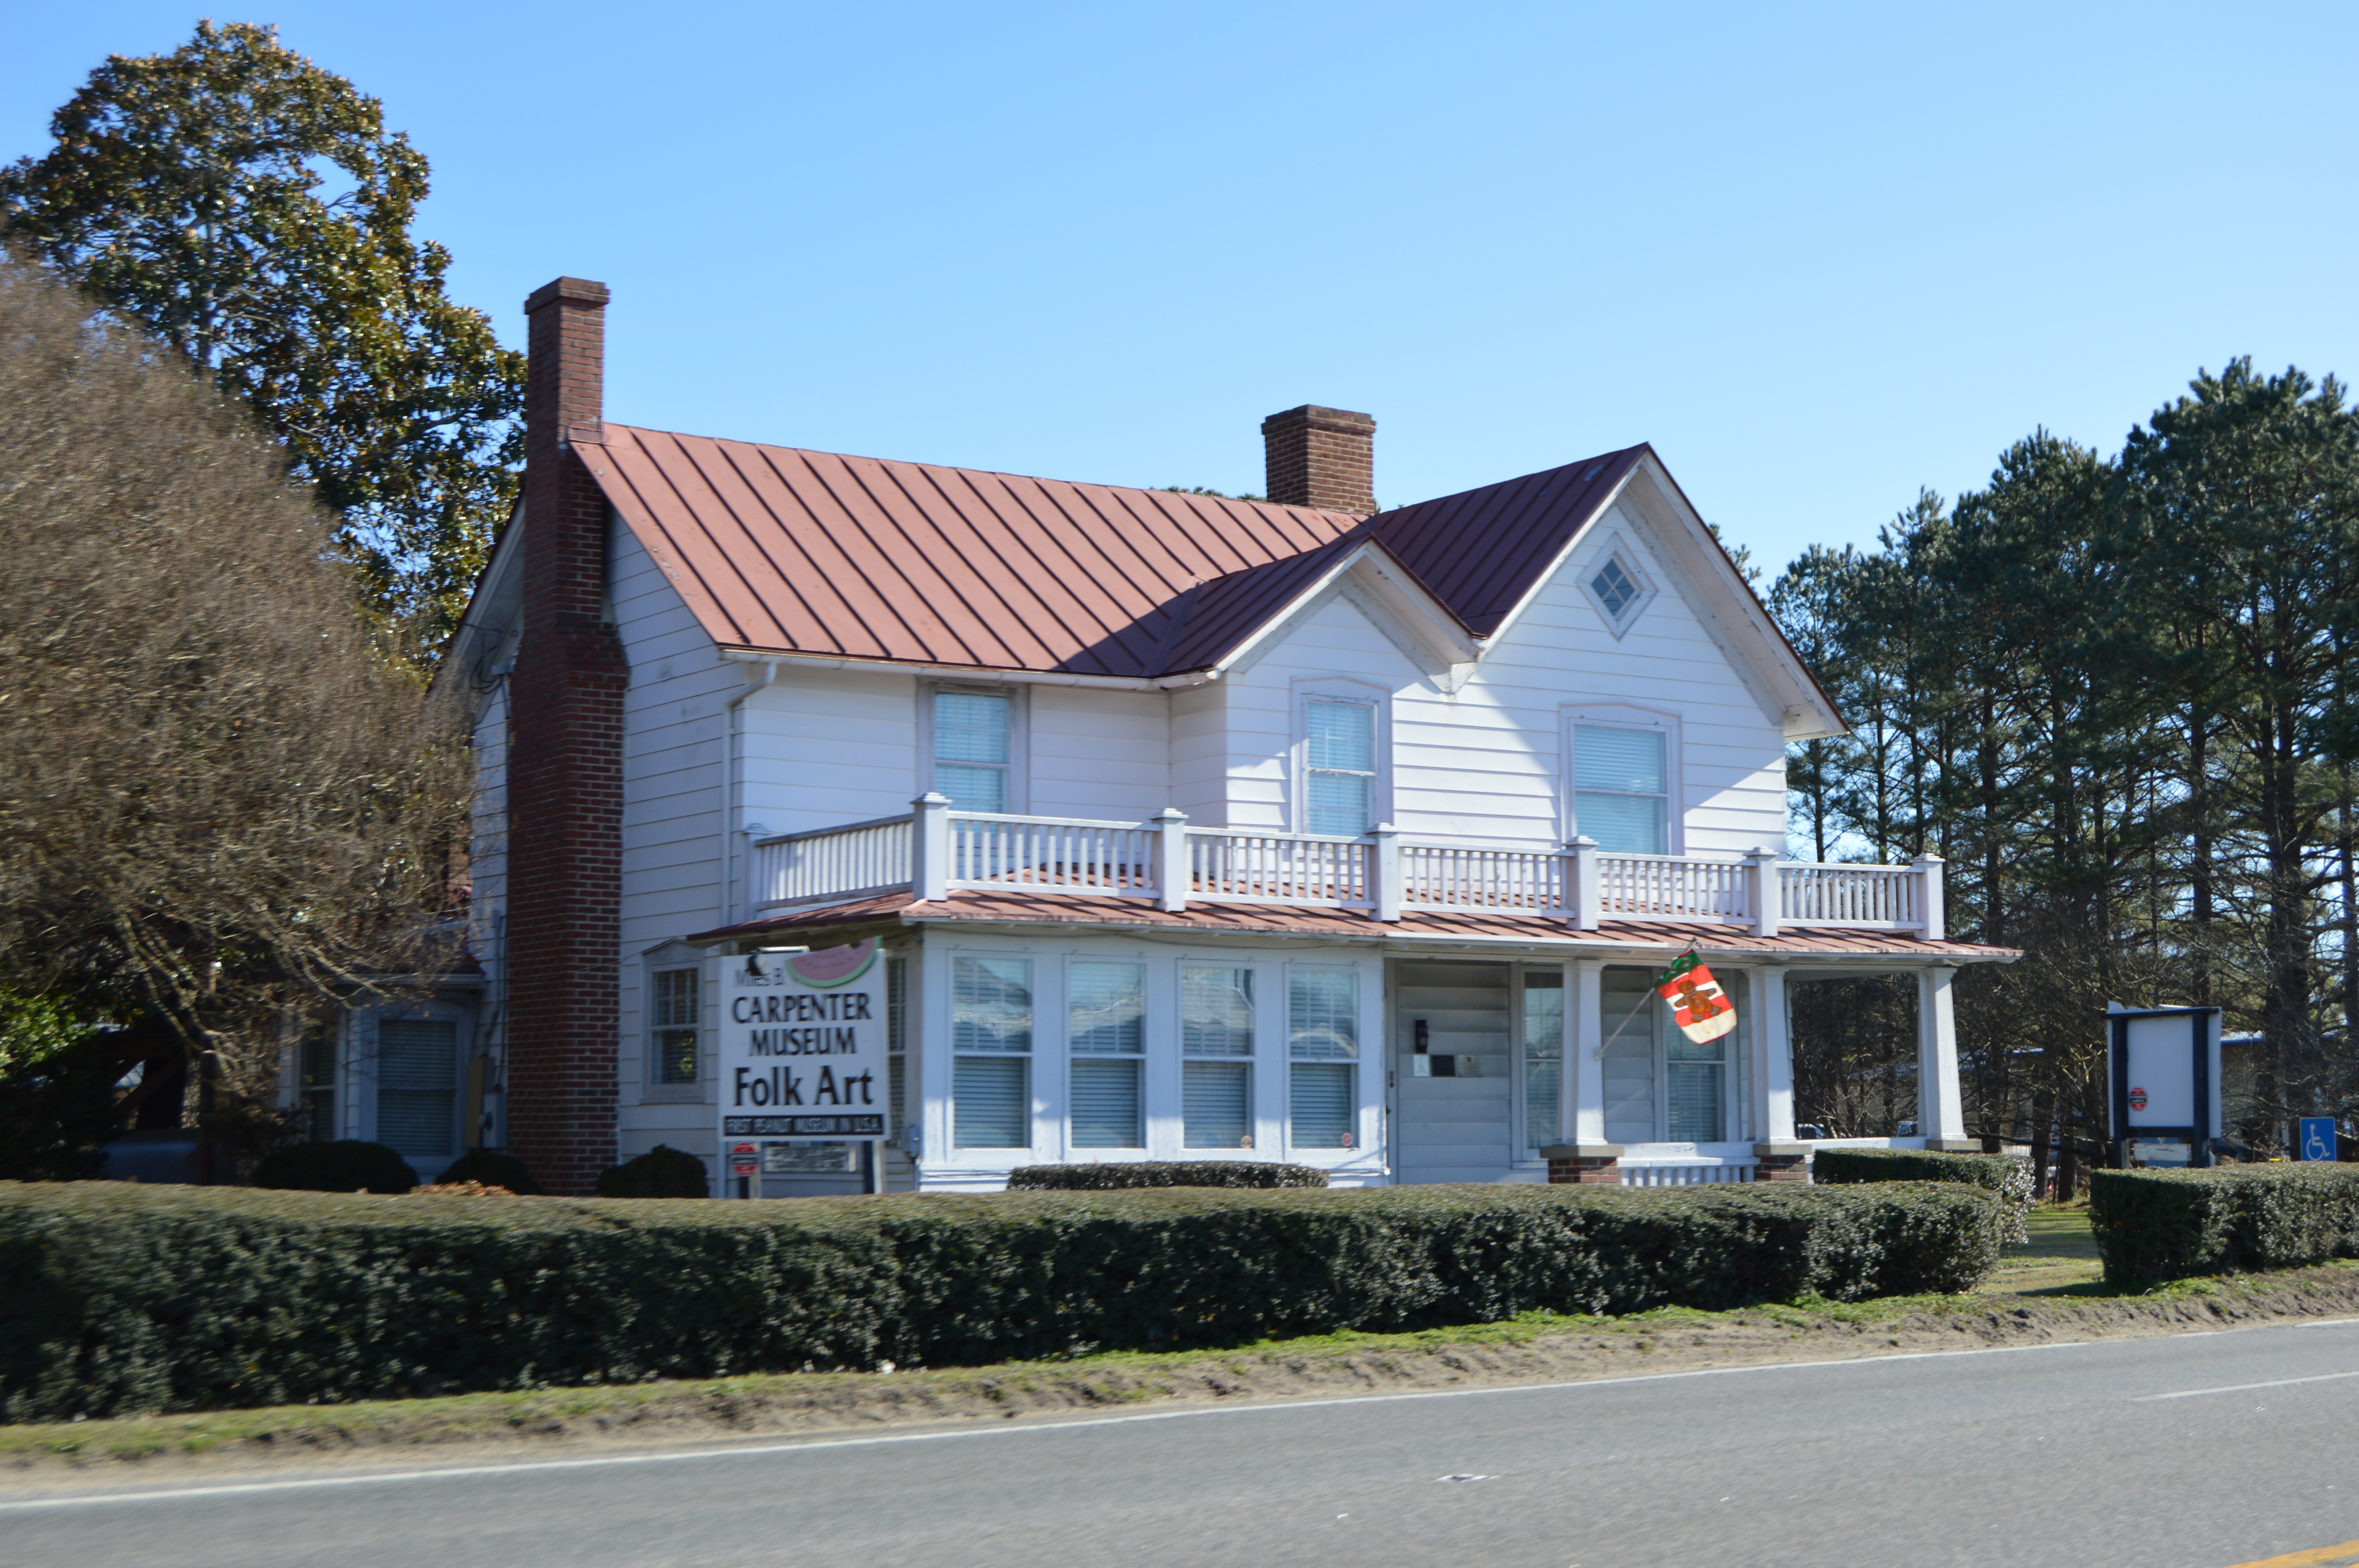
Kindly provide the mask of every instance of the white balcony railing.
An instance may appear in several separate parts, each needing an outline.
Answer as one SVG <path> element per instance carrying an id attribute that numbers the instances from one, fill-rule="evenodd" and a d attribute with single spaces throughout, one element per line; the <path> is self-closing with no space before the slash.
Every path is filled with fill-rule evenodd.
<path id="1" fill-rule="evenodd" d="M 1927 855 L 1906 866 L 1788 863 L 1759 850 L 1741 858 L 1606 854 L 1585 838 L 1551 850 L 1406 838 L 1386 826 L 1358 839 L 1191 826 L 1174 809 L 1141 823 L 960 812 L 940 796 L 928 796 L 908 815 L 756 840 L 750 855 L 751 909 L 762 914 L 905 891 L 937 901 L 955 888 L 1136 899 L 1175 912 L 1193 902 L 1275 904 L 1364 912 L 1390 922 L 1405 912 L 1542 915 L 1593 930 L 1605 921 L 1734 925 L 1767 936 L 1788 925 L 1880 930 L 1942 937 L 1941 860 Z"/>

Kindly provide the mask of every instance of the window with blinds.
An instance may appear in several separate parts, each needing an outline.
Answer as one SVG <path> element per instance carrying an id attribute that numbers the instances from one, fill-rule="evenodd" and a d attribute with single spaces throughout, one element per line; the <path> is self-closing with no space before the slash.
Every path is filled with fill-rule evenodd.
<path id="1" fill-rule="evenodd" d="M 1375 708 L 1372 703 L 1312 697 L 1304 703 L 1306 776 L 1306 796 L 1303 830 L 1314 834 L 1358 837 L 1375 826 L 1377 760 Z"/>
<path id="2" fill-rule="evenodd" d="M 406 1156 L 445 1158 L 456 1152 L 457 1026 L 451 1022 L 380 1020 L 377 1023 L 376 1095 L 377 1104 L 376 1140 Z"/>
<path id="3" fill-rule="evenodd" d="M 1358 975 L 1351 970 L 1296 969 L 1288 977 L 1289 1120 L 1289 1141 L 1299 1148 L 1347 1148 L 1354 1146 L 1355 1070 L 1351 1062 L 1357 1056 Z"/>
<path id="4" fill-rule="evenodd" d="M 1021 1057 L 961 1057 L 956 1059 L 954 1069 L 954 1141 L 959 1148 L 1016 1149 L 1029 1146 L 1028 1059 Z"/>
<path id="5" fill-rule="evenodd" d="M 953 1070 L 952 1141 L 957 1148 L 1025 1149 L 1031 1144 L 1029 1060 L 1033 1029 L 1031 966 L 1028 960 L 961 957 L 953 962 L 951 1044 L 956 1054 Z"/>
<path id="6" fill-rule="evenodd" d="M 933 788 L 962 810 L 1004 814 L 1013 809 L 1011 777 L 1013 699 L 1006 696 L 972 692 L 940 691 L 934 694 L 932 718 Z"/>
<path id="7" fill-rule="evenodd" d="M 1182 1052 L 1187 1056 L 1252 1056 L 1254 1049 L 1254 974 L 1250 968 L 1183 964 L 1180 970 Z"/>
<path id="8" fill-rule="evenodd" d="M 1308 1149 L 1350 1148 L 1353 1146 L 1353 1068 L 1347 1064 L 1294 1062 L 1290 1065 L 1290 1137 L 1295 1147 Z"/>
<path id="9" fill-rule="evenodd" d="M 697 1082 L 699 1065 L 698 1028 L 701 968 L 681 968 L 656 971 L 650 976 L 649 1019 L 652 1081 L 659 1085 L 689 1085 Z"/>
<path id="10" fill-rule="evenodd" d="M 1190 1060 L 1182 1064 L 1183 1145 L 1194 1149 L 1247 1149 L 1252 1147 L 1251 1064 L 1243 1062 Z"/>
<path id="11" fill-rule="evenodd" d="M 916 1155 L 915 1140 L 910 1136 L 907 1121 L 908 1040 L 907 958 L 901 955 L 888 955 L 886 960 L 886 1015 L 888 1058 L 888 1144 Z"/>
<path id="12" fill-rule="evenodd" d="M 1075 960 L 1069 965 L 1069 1045 L 1073 1055 L 1069 1076 L 1069 1123 L 1071 1144 L 1078 1148 L 1144 1148 L 1141 1055 L 1144 1051 L 1144 966 L 1136 963 Z"/>
<path id="13" fill-rule="evenodd" d="M 1601 849 L 1614 853 L 1661 854 L 1669 852 L 1669 806 L 1667 736 L 1659 730 L 1576 723 L 1572 729 L 1574 811 L 1576 831 L 1596 840 Z"/>
<path id="14" fill-rule="evenodd" d="M 1561 971 L 1529 971 L 1524 975 L 1522 992 L 1522 1059 L 1527 1149 L 1536 1150 L 1560 1143 L 1562 1076 L 1565 1054 L 1565 989 Z"/>
<path id="15" fill-rule="evenodd" d="M 1674 1141 L 1716 1142 L 1725 1138 L 1725 1050 L 1728 1034 L 1709 1042 L 1696 1042 L 1673 1030 L 1666 1045 L 1667 1067 L 1668 1136 Z"/>

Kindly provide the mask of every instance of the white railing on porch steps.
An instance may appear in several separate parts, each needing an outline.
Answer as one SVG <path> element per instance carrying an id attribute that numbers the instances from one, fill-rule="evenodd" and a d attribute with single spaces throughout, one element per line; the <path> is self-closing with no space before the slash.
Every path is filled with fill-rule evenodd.
<path id="1" fill-rule="evenodd" d="M 1707 1163 L 1622 1164 L 1618 1170 L 1622 1185 L 1655 1187 L 1754 1182 L 1756 1176 L 1757 1166 L 1751 1162 Z"/>
<path id="2" fill-rule="evenodd" d="M 913 814 L 755 840 L 749 849 L 747 905 L 757 914 L 908 891 L 934 901 L 959 888 L 1151 900 L 1160 910 L 1183 911 L 1190 901 L 1275 904 L 1364 912 L 1391 922 L 1406 912 L 1541 916 L 1592 930 L 1609 921 L 1732 925 L 1768 936 L 1791 925 L 1886 931 L 1942 937 L 1941 861 L 1927 855 L 1906 866 L 1794 863 L 1758 851 L 1738 858 L 1605 853 L 1585 838 L 1551 849 L 1408 838 L 1387 826 L 1357 838 L 1192 826 L 1175 809 L 1139 823 L 959 811 L 939 795 L 922 798 Z"/>

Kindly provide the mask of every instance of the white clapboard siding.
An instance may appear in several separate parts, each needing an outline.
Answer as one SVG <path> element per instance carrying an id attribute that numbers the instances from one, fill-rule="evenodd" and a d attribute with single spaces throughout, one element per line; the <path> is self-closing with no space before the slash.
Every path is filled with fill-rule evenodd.
<path id="1" fill-rule="evenodd" d="M 1510 1045 L 1509 967 L 1502 964 L 1403 962 L 1397 964 L 1394 977 L 1392 1058 L 1396 1075 L 1395 1162 L 1402 1183 L 1495 1182 L 1506 1177 L 1515 1152 L 1510 1150 L 1515 1058 Z M 1483 1065 L 1481 1077 L 1418 1078 L 1410 1068 L 1415 1022 L 1419 1017 L 1428 1021 L 1430 1054 L 1477 1056 Z"/>
<path id="2" fill-rule="evenodd" d="M 1141 820 L 1174 802 L 1169 765 L 1170 727 L 1168 700 L 1161 693 L 1046 687 L 1032 689 L 1029 705 L 1029 815 Z"/>
<path id="3" fill-rule="evenodd" d="M 908 812 L 919 787 L 919 684 L 911 676 L 884 672 L 815 670 L 784 665 L 775 684 L 747 697 L 740 727 L 743 817 L 779 833 L 801 832 Z"/>

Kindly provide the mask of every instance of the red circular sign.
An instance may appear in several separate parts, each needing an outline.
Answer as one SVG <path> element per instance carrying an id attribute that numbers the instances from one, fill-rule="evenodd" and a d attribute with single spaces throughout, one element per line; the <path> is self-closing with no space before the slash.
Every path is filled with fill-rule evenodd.
<path id="1" fill-rule="evenodd" d="M 2141 1110 L 2145 1109 L 2148 1102 L 2147 1092 L 2142 1087 L 2132 1087 L 2129 1093 L 2128 1101 L 2131 1109 Z"/>
<path id="2" fill-rule="evenodd" d="M 731 1156 L 732 1173 L 739 1175 L 749 1175 L 754 1173 L 758 1166 L 758 1152 L 754 1143 L 737 1143 L 732 1146 Z"/>

